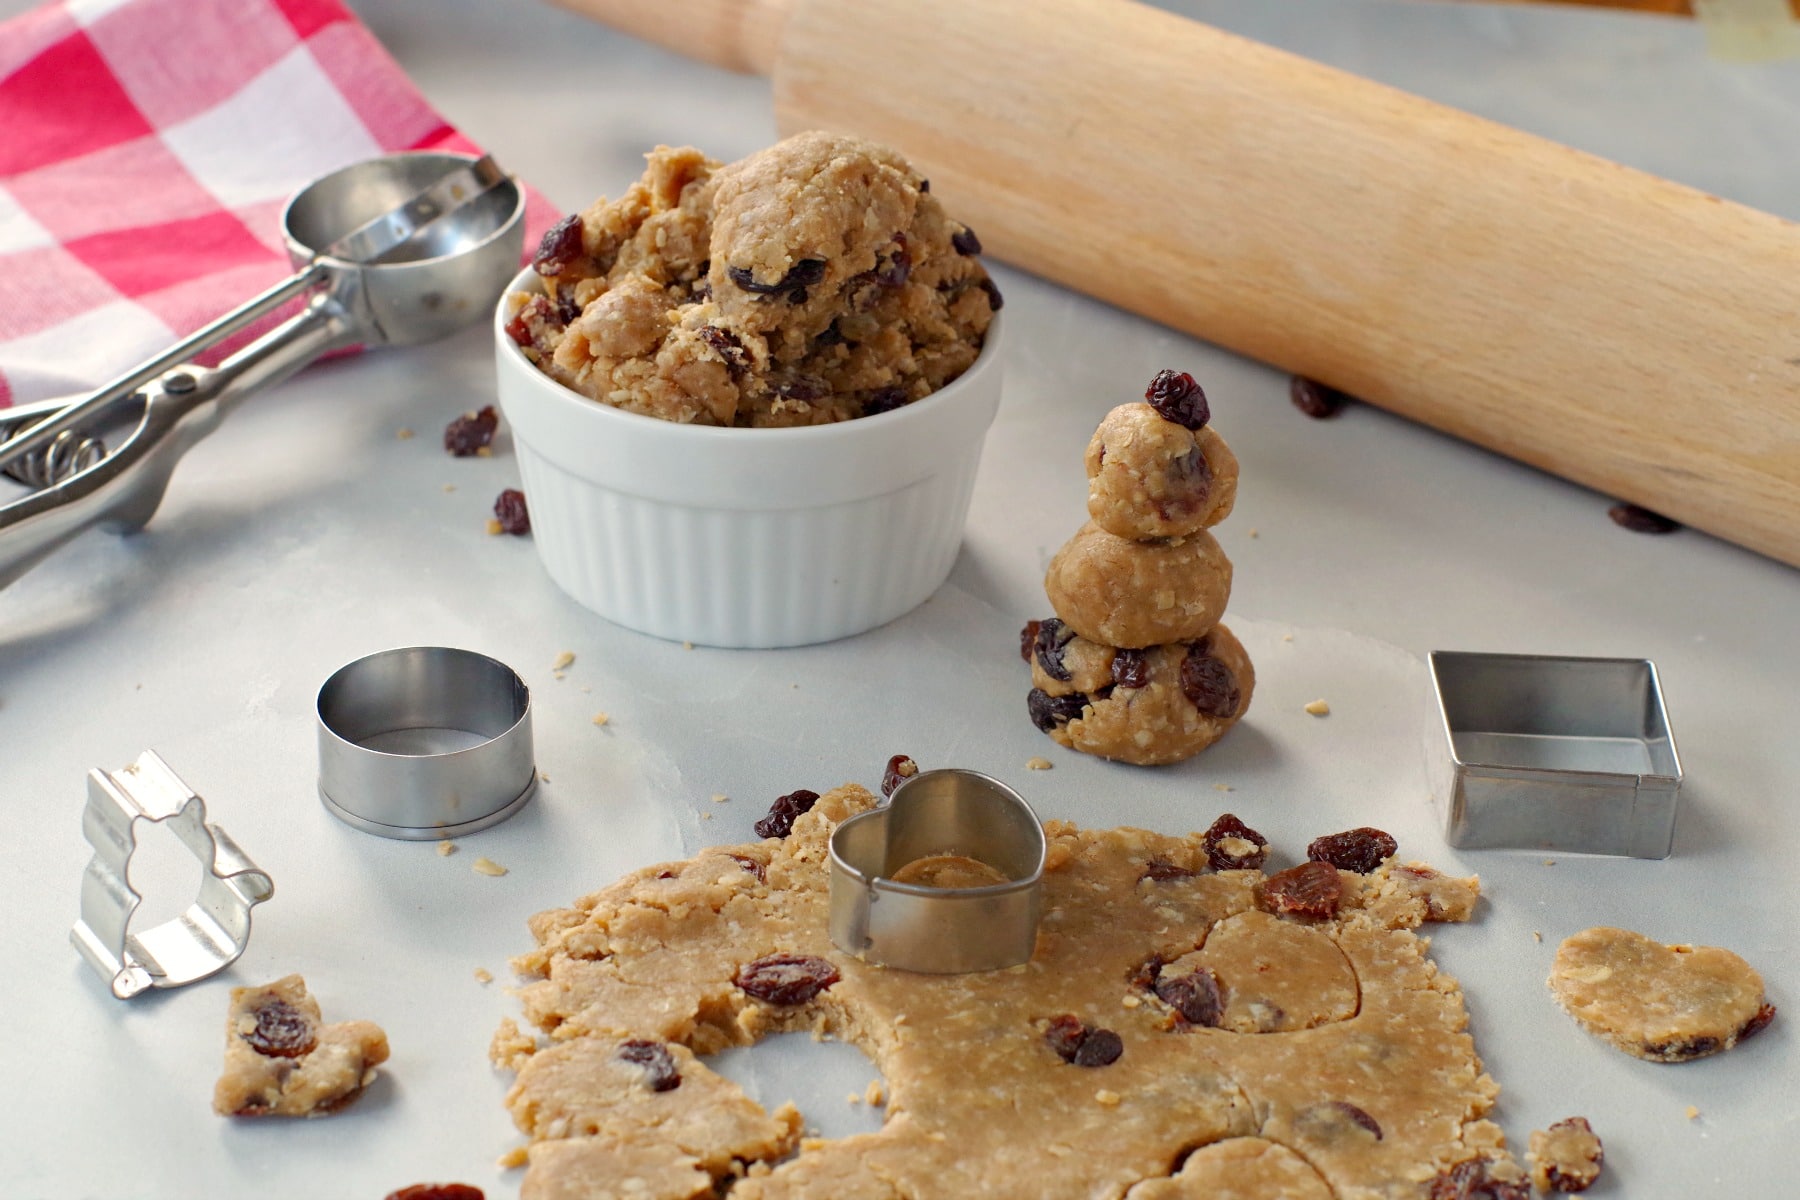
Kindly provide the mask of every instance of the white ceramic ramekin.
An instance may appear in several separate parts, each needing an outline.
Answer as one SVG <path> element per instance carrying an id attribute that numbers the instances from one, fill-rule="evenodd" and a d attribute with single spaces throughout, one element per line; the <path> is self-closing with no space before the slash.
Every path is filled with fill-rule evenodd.
<path id="1" fill-rule="evenodd" d="M 498 399 L 514 437 L 535 543 L 547 573 L 574 599 L 611 621 L 654 636 L 721 647 L 760 648 L 802 645 L 854 635 L 893 620 L 927 599 L 947 577 L 957 553 L 985 434 L 999 405 L 1002 377 L 998 316 L 976 363 L 947 388 L 892 412 L 831 425 L 792 429 L 735 429 L 677 424 L 622 411 L 572 392 L 535 369 L 504 330 L 510 312 L 503 298 L 495 317 Z M 536 291 L 530 269 L 517 276 L 508 291 Z"/>

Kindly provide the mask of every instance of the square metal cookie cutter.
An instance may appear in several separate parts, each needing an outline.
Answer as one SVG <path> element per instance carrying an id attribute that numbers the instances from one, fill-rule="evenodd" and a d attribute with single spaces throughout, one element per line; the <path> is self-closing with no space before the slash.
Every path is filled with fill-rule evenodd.
<path id="1" fill-rule="evenodd" d="M 1002 969 L 1027 962 L 1034 951 L 1041 907 L 1041 880 L 1048 844 L 1041 824 L 1026 801 L 1003 783 L 971 770 L 945 769 L 918 773 L 896 789 L 889 803 L 841 822 L 829 842 L 830 937 L 838 949 L 878 964 L 925 973 L 949 974 Z M 998 877 L 1000 881 L 976 886 L 935 886 L 895 879 L 913 865 L 941 861 L 966 878 Z"/>
<path id="2" fill-rule="evenodd" d="M 1671 854 L 1682 774 L 1655 665 L 1648 660 L 1434 651 L 1429 658 L 1447 745 L 1447 766 L 1438 782 L 1445 804 L 1445 837 L 1455 847 L 1554 850 L 1659 859 Z"/>
<path id="3" fill-rule="evenodd" d="M 242 954 L 250 932 L 252 908 L 273 895 L 273 883 L 219 826 L 207 823 L 204 802 L 152 751 L 146 751 L 131 765 L 116 772 L 90 771 L 82 831 L 95 852 L 83 876 L 80 918 L 71 931 L 71 942 L 120 999 L 129 999 L 150 988 L 174 988 L 199 980 L 222 970 Z M 196 902 L 175 918 L 140 933 L 130 933 L 130 921 L 142 898 L 129 882 L 129 861 L 136 847 L 138 821 L 164 822 L 205 868 Z"/>

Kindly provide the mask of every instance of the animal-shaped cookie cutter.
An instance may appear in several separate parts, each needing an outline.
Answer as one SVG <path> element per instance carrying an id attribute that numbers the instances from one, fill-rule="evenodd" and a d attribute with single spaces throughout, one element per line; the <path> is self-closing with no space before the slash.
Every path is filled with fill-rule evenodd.
<path id="1" fill-rule="evenodd" d="M 1444 798 L 1445 840 L 1456 847 L 1552 850 L 1658 859 L 1672 852 L 1682 773 L 1656 669 L 1650 660 L 1436 651 L 1429 655 L 1447 753 L 1440 752 L 1438 790 Z"/>
<path id="2" fill-rule="evenodd" d="M 871 962 L 917 972 L 947 974 L 1003 969 L 1029 961 L 1034 949 L 1041 908 L 1041 881 L 1047 845 L 1042 825 L 1027 802 L 1004 783 L 971 770 L 943 769 L 921 772 L 898 787 L 887 805 L 845 820 L 833 833 L 829 845 L 830 935 L 837 948 Z M 928 878 L 940 867 L 939 878 L 994 879 L 976 886 L 949 886 L 907 881 L 920 876 Z"/>
<path id="3" fill-rule="evenodd" d="M 248 942 L 251 908 L 273 895 L 273 883 L 219 826 L 207 823 L 204 802 L 152 751 L 146 751 L 131 765 L 115 772 L 90 771 L 83 832 L 95 852 L 83 876 L 80 918 L 71 931 L 71 942 L 120 999 L 129 999 L 149 989 L 179 987 L 217 973 L 239 957 Z M 136 847 L 138 821 L 163 822 L 205 867 L 196 901 L 180 915 L 141 933 L 130 932 L 130 921 L 142 898 L 129 882 L 129 862 Z"/>

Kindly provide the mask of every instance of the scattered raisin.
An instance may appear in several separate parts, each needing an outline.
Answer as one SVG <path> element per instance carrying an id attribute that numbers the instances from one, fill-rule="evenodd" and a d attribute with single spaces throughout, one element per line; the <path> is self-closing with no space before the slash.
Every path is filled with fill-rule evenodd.
<path id="1" fill-rule="evenodd" d="M 902 754 L 896 754 L 889 759 L 884 772 L 881 788 L 883 796 L 891 797 L 897 788 L 907 780 L 918 774 L 918 767 L 915 761 L 909 756 Z"/>
<path id="2" fill-rule="evenodd" d="M 983 278 L 979 283 L 980 288 L 985 292 L 989 300 L 991 312 L 997 312 L 1001 310 L 1004 302 L 1002 294 L 990 278 Z"/>
<path id="3" fill-rule="evenodd" d="M 298 1058 L 310 1053 L 317 1044 L 312 1024 L 307 1017 L 282 999 L 271 997 L 262 1001 L 255 1011 L 255 1027 L 241 1035 L 256 1053 L 269 1057 Z"/>
<path id="4" fill-rule="evenodd" d="M 409 1186 L 390 1193 L 384 1200 L 484 1200 L 484 1194 L 479 1188 L 462 1183 L 428 1184 L 421 1183 Z"/>
<path id="5" fill-rule="evenodd" d="M 1152 858 L 1146 862 L 1144 871 L 1139 877 L 1140 881 L 1147 880 L 1163 882 L 1194 877 L 1200 872 L 1163 860 Z"/>
<path id="6" fill-rule="evenodd" d="M 1297 375 L 1290 378 L 1289 395 L 1293 406 L 1309 417 L 1316 419 L 1328 419 L 1336 416 L 1352 399 L 1348 394 L 1313 380 Z"/>
<path id="7" fill-rule="evenodd" d="M 757 821 L 753 827 L 758 836 L 764 838 L 785 838 L 791 833 L 794 822 L 799 816 L 810 810 L 819 798 L 818 793 L 805 789 L 801 789 L 779 797 L 774 801 L 765 817 Z"/>
<path id="8" fill-rule="evenodd" d="M 1765 1002 L 1760 1007 L 1757 1013 L 1752 1016 L 1738 1032 L 1736 1039 L 1740 1042 L 1751 1037 L 1760 1032 L 1769 1025 L 1776 1015 L 1776 1009 L 1774 1005 Z"/>
<path id="9" fill-rule="evenodd" d="M 1187 975 L 1157 978 L 1153 986 L 1154 993 L 1190 1024 L 1205 1027 L 1218 1027 L 1225 1005 L 1222 986 L 1216 974 L 1208 968 L 1202 967 Z"/>
<path id="10" fill-rule="evenodd" d="M 1050 1019 L 1044 1036 L 1053 1051 L 1066 1062 L 1072 1062 L 1081 1043 L 1088 1033 L 1080 1019 L 1072 1014 L 1061 1014 Z"/>
<path id="11" fill-rule="evenodd" d="M 840 976 L 834 965 L 825 959 L 814 956 L 790 954 L 775 954 L 754 961 L 741 967 L 734 978 L 737 986 L 755 998 L 775 1005 L 794 1006 L 809 1002 L 822 991 L 839 981 Z"/>
<path id="12" fill-rule="evenodd" d="M 560 275 L 584 253 L 582 220 L 579 214 L 571 214 L 549 228 L 544 235 L 533 259 L 533 267 L 541 277 Z"/>
<path id="13" fill-rule="evenodd" d="M 1146 686 L 1149 681 L 1149 661 L 1144 651 L 1135 649 L 1117 649 L 1114 654 L 1111 665 L 1111 677 L 1117 687 L 1138 688 Z"/>
<path id="14" fill-rule="evenodd" d="M 1328 1101 L 1329 1106 L 1335 1109 L 1355 1124 L 1372 1134 L 1377 1141 L 1383 1140 L 1383 1132 L 1378 1122 L 1368 1112 L 1356 1105 L 1342 1100 Z"/>
<path id="15" fill-rule="evenodd" d="M 452 456 L 465 457 L 476 455 L 481 449 L 489 446 L 497 430 L 498 416 L 494 406 L 486 405 L 477 412 L 463 414 L 456 418 L 446 427 L 443 439 L 445 448 Z"/>
<path id="16" fill-rule="evenodd" d="M 1145 391 L 1145 399 L 1161 417 L 1196 432 L 1210 421 L 1210 408 L 1204 392 L 1191 374 L 1164 369 L 1155 376 Z"/>
<path id="17" fill-rule="evenodd" d="M 963 227 L 951 235 L 951 244 L 958 254 L 964 256 L 974 256 L 983 253 L 982 245 L 978 237 L 973 230 Z"/>
<path id="18" fill-rule="evenodd" d="M 1203 834 L 1202 843 L 1210 864 L 1215 870 L 1260 869 L 1267 860 L 1268 850 L 1267 840 L 1232 814 L 1227 813 L 1220 816 Z M 1251 848 L 1248 852 L 1236 852 L 1223 844 L 1228 840 L 1238 840 L 1249 844 Z"/>
<path id="19" fill-rule="evenodd" d="M 873 416 L 883 414 L 904 406 L 910 401 L 906 387 L 896 385 L 880 388 L 871 393 L 864 403 L 863 416 Z"/>
<path id="20" fill-rule="evenodd" d="M 497 498 L 493 510 L 502 532 L 515 535 L 526 535 L 531 528 L 525 495 L 519 489 L 504 489 Z"/>
<path id="21" fill-rule="evenodd" d="M 1336 914 L 1342 893 L 1342 883 L 1335 867 L 1323 862 L 1310 861 L 1269 876 L 1262 886 L 1262 899 L 1269 910 L 1278 914 L 1290 914 L 1312 918 L 1328 918 Z"/>
<path id="22" fill-rule="evenodd" d="M 1064 655 L 1067 645 L 1076 636 L 1075 631 L 1059 619 L 1052 617 L 1040 622 L 1035 649 L 1038 664 L 1050 678 L 1063 682 L 1071 681 L 1072 676 L 1064 662 Z"/>
<path id="23" fill-rule="evenodd" d="M 1397 849 L 1395 840 L 1382 830 L 1369 827 L 1360 827 L 1340 833 L 1316 838 L 1307 847 L 1307 858 L 1312 861 L 1328 863 L 1336 868 L 1360 874 L 1367 874 L 1377 869 L 1383 860 L 1393 855 Z"/>
<path id="24" fill-rule="evenodd" d="M 1042 622 L 1035 620 L 1031 620 L 1024 625 L 1020 634 L 1020 655 L 1022 660 L 1029 663 L 1033 657 Z"/>
<path id="25" fill-rule="evenodd" d="M 1673 520 L 1649 509 L 1631 503 L 1618 503 L 1609 508 L 1608 513 L 1613 522 L 1623 528 L 1639 533 L 1666 534 L 1679 528 L 1679 524 Z"/>
<path id="26" fill-rule="evenodd" d="M 1473 1158 L 1441 1171 L 1431 1184 L 1427 1200 L 1529 1200 L 1529 1191 L 1526 1183 L 1502 1181 L 1494 1178 L 1490 1172 L 1491 1161 L 1486 1158 Z"/>
<path id="27" fill-rule="evenodd" d="M 1055 698 L 1040 689 L 1033 688 L 1028 695 L 1028 712 L 1033 723 L 1041 731 L 1047 733 L 1081 717 L 1083 710 L 1090 702 L 1089 697 L 1078 692 Z"/>
<path id="28" fill-rule="evenodd" d="M 636 1039 L 624 1042 L 619 1048 L 618 1056 L 626 1061 L 644 1067 L 646 1074 L 646 1084 L 652 1092 L 665 1092 L 678 1087 L 681 1082 L 681 1075 L 666 1045 L 656 1041 Z"/>
<path id="29" fill-rule="evenodd" d="M 1075 1066 L 1093 1068 L 1109 1065 L 1121 1057 L 1124 1048 L 1122 1040 L 1116 1032 L 1103 1028 L 1096 1028 L 1086 1032 L 1071 1061 Z"/>
<path id="30" fill-rule="evenodd" d="M 761 861 L 751 856 L 736 854 L 728 855 L 746 871 L 754 875 L 760 881 L 766 882 L 766 867 Z"/>
<path id="31" fill-rule="evenodd" d="M 822 281 L 826 271 L 826 261 L 819 259 L 802 259 L 797 262 L 777 281 L 771 284 L 758 282 L 750 268 L 728 267 L 727 277 L 741 289 L 759 295 L 771 295 L 801 291 Z"/>
<path id="32" fill-rule="evenodd" d="M 1229 667 L 1221 660 L 1210 655 L 1204 641 L 1191 646 L 1181 665 L 1179 675 L 1182 691 L 1202 715 L 1220 719 L 1229 719 L 1237 714 L 1241 700 L 1241 691 Z"/>
<path id="33" fill-rule="evenodd" d="M 731 378 L 736 381 L 751 366 L 749 356 L 740 338 L 732 331 L 713 325 L 704 325 L 699 332 L 699 336 L 723 361 Z"/>

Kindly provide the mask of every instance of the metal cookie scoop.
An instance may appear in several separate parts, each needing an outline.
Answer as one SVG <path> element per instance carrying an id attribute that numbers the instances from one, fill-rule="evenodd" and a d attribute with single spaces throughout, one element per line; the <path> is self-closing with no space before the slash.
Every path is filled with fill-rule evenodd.
<path id="1" fill-rule="evenodd" d="M 872 962 L 912 971 L 947 974 L 1002 969 L 1029 961 L 1035 946 L 1047 843 L 1039 819 L 1020 795 L 991 777 L 968 770 L 947 769 L 920 773 L 898 787 L 888 805 L 845 820 L 833 833 L 829 842 L 830 936 L 837 948 Z"/>
<path id="2" fill-rule="evenodd" d="M 155 513 L 177 460 L 251 393 L 282 381 L 330 350 L 355 345 L 411 345 L 440 339 L 486 316 L 518 266 L 523 243 L 524 193 L 488 158 L 420 151 L 367 160 L 326 175 L 295 194 L 282 214 L 283 235 L 297 273 L 154 358 L 49 417 L 0 414 L 0 468 L 38 489 L 0 508 L 0 587 L 9 584 L 50 552 L 92 524 L 101 524 L 122 532 L 140 528 Z M 311 294 L 305 310 L 209 369 L 190 360 L 291 299 Z M 115 425 L 129 432 L 109 451 L 91 433 Z"/>

